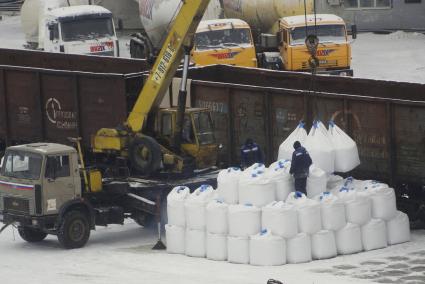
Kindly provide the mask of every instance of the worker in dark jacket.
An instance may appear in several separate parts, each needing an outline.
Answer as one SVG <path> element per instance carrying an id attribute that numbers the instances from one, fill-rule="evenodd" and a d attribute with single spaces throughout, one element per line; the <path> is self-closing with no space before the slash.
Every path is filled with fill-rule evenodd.
<path id="1" fill-rule="evenodd" d="M 248 138 L 245 143 L 241 148 L 241 165 L 243 169 L 250 167 L 252 164 L 257 163 L 263 163 L 263 156 L 260 148 L 258 144 L 257 144 L 250 138 Z"/>
<path id="2" fill-rule="evenodd" d="M 310 155 L 304 147 L 302 147 L 300 142 L 296 141 L 293 146 L 295 150 L 292 156 L 292 161 L 291 165 L 290 172 L 295 178 L 295 190 L 306 194 L 306 183 L 309 172 L 309 167 L 311 166 L 312 162 Z"/>

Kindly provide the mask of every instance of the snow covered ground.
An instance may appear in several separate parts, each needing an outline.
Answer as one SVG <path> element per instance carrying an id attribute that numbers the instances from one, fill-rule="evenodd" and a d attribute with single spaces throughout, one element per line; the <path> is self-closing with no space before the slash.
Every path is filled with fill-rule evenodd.
<path id="1" fill-rule="evenodd" d="M 425 55 L 424 51 L 425 41 L 425 35 L 418 33 L 406 33 L 401 31 L 386 35 L 369 33 L 359 34 L 352 46 L 352 67 L 354 71 L 355 77 L 398 81 L 422 83 L 425 83 Z M 6 15 L 0 23 L 0 47 L 7 48 L 22 48 L 25 41 L 21 28 L 19 16 L 8 17 Z M 130 37 L 127 32 L 119 35 L 121 56 L 126 57 L 130 57 L 129 50 L 129 41 Z"/>
<path id="2" fill-rule="evenodd" d="M 302 264 L 295 264 L 272 267 L 260 267 L 228 263 L 168 254 L 164 251 L 154 251 L 150 249 L 156 241 L 155 232 L 141 228 L 134 223 L 130 223 L 122 226 L 99 227 L 92 235 L 86 247 L 75 250 L 61 250 L 55 236 L 49 236 L 45 241 L 35 244 L 27 243 L 20 239 L 16 229 L 9 228 L 0 235 L 0 275 L 1 283 L 25 284 L 30 283 L 56 284 L 79 283 L 124 283 L 128 284 L 135 283 L 172 283 L 197 284 L 202 283 L 239 284 L 265 284 L 269 278 L 277 279 L 286 284 L 325 284 L 370 283 L 374 282 L 408 284 L 425 283 L 425 231 L 415 231 L 412 236 L 412 242 L 394 246 L 379 250 Z"/>

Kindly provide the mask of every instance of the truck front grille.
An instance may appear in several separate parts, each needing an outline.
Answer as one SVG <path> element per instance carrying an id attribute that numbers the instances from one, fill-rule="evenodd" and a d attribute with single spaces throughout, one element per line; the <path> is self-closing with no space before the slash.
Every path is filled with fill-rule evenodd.
<path id="1" fill-rule="evenodd" d="M 4 212 L 17 213 L 21 213 L 28 214 L 30 213 L 29 200 L 20 198 L 12 197 L 5 197 L 3 198 L 4 202 Z"/>

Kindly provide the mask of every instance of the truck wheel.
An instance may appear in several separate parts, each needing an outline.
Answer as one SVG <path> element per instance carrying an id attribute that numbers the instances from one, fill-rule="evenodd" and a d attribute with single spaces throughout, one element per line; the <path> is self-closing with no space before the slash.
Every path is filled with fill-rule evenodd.
<path id="1" fill-rule="evenodd" d="M 80 248 L 84 246 L 87 242 L 89 238 L 90 234 L 90 228 L 88 219 L 86 215 L 78 211 L 71 211 L 66 213 L 63 219 L 61 224 L 57 235 L 59 242 L 64 248 L 69 249 Z"/>
<path id="2" fill-rule="evenodd" d="M 161 150 L 159 145 L 156 140 L 151 137 L 147 136 L 137 136 L 130 142 L 129 153 L 129 158 L 134 169 L 141 174 L 146 175 L 156 172 L 160 168 L 161 162 Z"/>
<path id="3" fill-rule="evenodd" d="M 18 229 L 19 234 L 23 240 L 24 240 L 31 243 L 34 242 L 38 242 L 42 241 L 46 238 L 47 234 L 41 231 L 36 230 L 28 227 L 24 227 L 20 226 Z"/>

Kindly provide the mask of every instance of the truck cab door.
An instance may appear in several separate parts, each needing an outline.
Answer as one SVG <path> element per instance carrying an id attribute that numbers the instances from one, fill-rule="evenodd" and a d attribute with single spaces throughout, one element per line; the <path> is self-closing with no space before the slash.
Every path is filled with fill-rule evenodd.
<path id="1" fill-rule="evenodd" d="M 281 35 L 280 52 L 283 62 L 283 68 L 284 70 L 288 70 L 288 64 L 290 59 L 289 56 L 289 50 L 290 52 L 289 45 L 289 33 L 287 29 L 283 28 L 281 28 Z"/>
<path id="2" fill-rule="evenodd" d="M 50 23 L 46 26 L 47 30 L 45 34 L 44 46 L 44 50 L 48 52 L 60 52 L 59 43 L 60 36 L 59 27 L 58 23 Z"/>
<path id="3" fill-rule="evenodd" d="M 47 157 L 45 169 L 45 176 L 43 180 L 43 193 L 44 207 L 46 215 L 53 214 L 57 214 L 62 205 L 68 201 L 74 199 L 75 195 L 75 187 L 74 178 L 71 169 L 73 168 L 71 164 L 71 157 L 68 153 L 63 155 L 52 155 Z"/>

